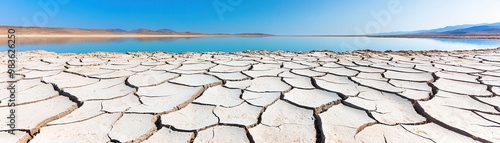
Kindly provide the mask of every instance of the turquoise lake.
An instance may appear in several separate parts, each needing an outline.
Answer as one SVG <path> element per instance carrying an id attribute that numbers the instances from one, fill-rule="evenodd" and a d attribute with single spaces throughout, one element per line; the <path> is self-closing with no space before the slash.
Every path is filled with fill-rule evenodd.
<path id="1" fill-rule="evenodd" d="M 356 37 L 208 37 L 206 38 L 115 38 L 111 39 L 95 38 L 22 38 L 16 39 L 16 50 L 21 51 L 42 50 L 60 53 L 77 53 L 100 52 L 154 52 L 158 51 L 179 53 L 180 52 L 235 52 L 249 50 L 270 50 L 297 51 L 326 50 L 341 52 L 368 49 L 380 51 L 391 50 L 395 51 L 400 50 L 457 50 L 476 49 L 495 48 L 500 47 L 500 40 L 496 39 L 449 39 L 433 38 L 429 39 L 405 38 L 378 38 Z M 3 47 L 7 47 L 5 43 Z"/>

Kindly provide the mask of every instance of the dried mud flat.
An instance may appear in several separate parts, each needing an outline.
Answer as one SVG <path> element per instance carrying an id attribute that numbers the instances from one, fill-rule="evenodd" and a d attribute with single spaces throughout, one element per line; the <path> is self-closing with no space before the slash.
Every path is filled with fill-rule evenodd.
<path id="1" fill-rule="evenodd" d="M 391 52 L 359 51 L 344 53 L 317 51 L 303 53 L 256 51 L 233 53 L 113 53 L 59 54 L 41 51 L 18 52 L 18 74 L 16 86 L 16 136 L 8 134 L 9 127 L 5 125 L 10 108 L 5 101 L 9 98 L 7 73 L 1 73 L 0 84 L 1 99 L 0 110 L 0 136 L 1 142 L 63 143 L 70 142 L 143 142 L 147 143 L 164 142 L 304 142 L 435 142 L 439 143 L 460 142 L 500 142 L 500 49 L 466 51 L 413 51 Z M 4 51 L 0 67 L 1 71 L 7 71 L 7 59 Z"/>

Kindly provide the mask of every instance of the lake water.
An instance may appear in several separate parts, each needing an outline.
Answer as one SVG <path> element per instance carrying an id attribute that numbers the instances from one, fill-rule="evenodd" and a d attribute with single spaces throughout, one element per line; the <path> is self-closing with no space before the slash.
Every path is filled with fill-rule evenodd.
<path id="1" fill-rule="evenodd" d="M 171 52 L 233 52 L 248 50 L 267 50 L 300 51 L 323 50 L 328 50 L 340 52 L 367 49 L 382 51 L 389 50 L 457 50 L 474 49 L 495 48 L 500 47 L 500 40 L 488 39 L 439 39 L 441 38 L 427 39 L 397 38 L 377 38 L 355 37 L 210 37 L 206 38 L 20 38 L 16 39 L 16 48 L 18 51 L 41 50 L 50 51 L 60 53 L 82 53 L 102 51 L 103 52 L 134 52 L 143 51 L 154 52 L 158 51 Z"/>

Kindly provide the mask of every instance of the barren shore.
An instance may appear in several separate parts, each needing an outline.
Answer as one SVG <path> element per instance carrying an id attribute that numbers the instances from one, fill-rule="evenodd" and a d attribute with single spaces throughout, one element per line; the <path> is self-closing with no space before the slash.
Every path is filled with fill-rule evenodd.
<path id="1" fill-rule="evenodd" d="M 161 52 L 61 54 L 43 51 L 17 52 L 17 75 L 15 80 L 9 79 L 7 72 L 7 52 L 1 52 L 0 69 L 0 123 L 9 123 L 10 108 L 8 104 L 11 83 L 15 84 L 16 112 L 14 135 L 9 134 L 10 127 L 4 124 L 0 125 L 0 140 L 7 143 L 22 142 L 40 143 L 55 142 L 142 142 L 147 143 L 170 142 L 272 142 L 276 143 L 355 142 L 410 142 L 429 143 L 480 142 L 500 142 L 500 48 L 494 49 L 455 51 L 390 51 L 382 52 L 365 50 L 341 53 L 328 51 L 296 52 L 268 51 L 250 51 L 230 53 L 209 52 L 205 53 L 167 53 Z"/>

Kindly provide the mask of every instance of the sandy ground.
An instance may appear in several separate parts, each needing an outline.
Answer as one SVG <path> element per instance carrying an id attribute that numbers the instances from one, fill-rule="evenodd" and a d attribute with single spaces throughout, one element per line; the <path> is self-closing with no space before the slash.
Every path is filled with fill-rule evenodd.
<path id="1" fill-rule="evenodd" d="M 292 142 L 435 142 L 439 143 L 460 142 L 500 142 L 500 49 L 456 51 L 414 51 L 380 52 L 367 50 L 343 53 L 320 51 L 299 53 L 275 51 L 250 51 L 231 53 L 184 53 L 176 54 L 164 52 L 60 54 L 42 51 L 18 52 L 16 86 L 16 119 L 15 136 L 5 132 L 11 128 L 2 124 L 0 134 L 2 142 L 137 142 Z M 8 92 L 7 64 L 6 52 L 2 52 L 0 64 L 1 73 L 0 82 L 0 122 L 5 123 L 9 121 Z"/>

